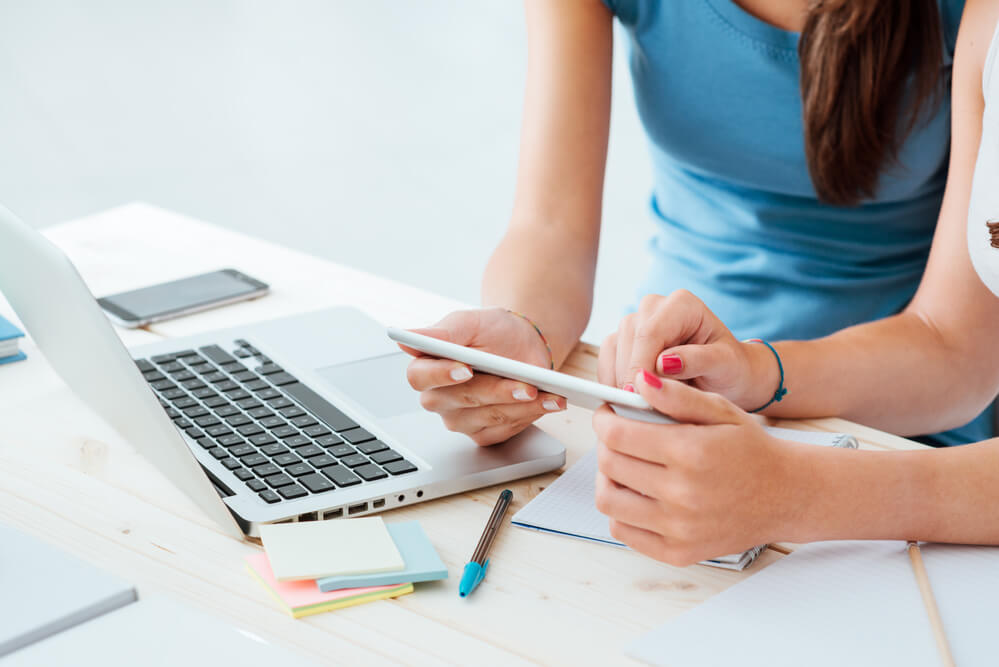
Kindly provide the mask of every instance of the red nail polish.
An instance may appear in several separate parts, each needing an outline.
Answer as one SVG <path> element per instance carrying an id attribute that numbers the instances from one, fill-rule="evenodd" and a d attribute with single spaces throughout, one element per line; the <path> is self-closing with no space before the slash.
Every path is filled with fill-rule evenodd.
<path id="1" fill-rule="evenodd" d="M 668 355 L 663 355 L 660 359 L 661 372 L 664 374 L 675 374 L 681 372 L 683 368 L 683 364 L 678 355 L 672 354 Z"/>
<path id="2" fill-rule="evenodd" d="M 634 393 L 636 393 L 635 387 L 630 383 L 625 383 L 622 388 L 626 391 Z"/>
<path id="3" fill-rule="evenodd" d="M 654 375 L 643 369 L 642 372 L 642 377 L 645 383 L 652 387 L 656 389 L 662 389 L 662 383 L 660 379 Z"/>

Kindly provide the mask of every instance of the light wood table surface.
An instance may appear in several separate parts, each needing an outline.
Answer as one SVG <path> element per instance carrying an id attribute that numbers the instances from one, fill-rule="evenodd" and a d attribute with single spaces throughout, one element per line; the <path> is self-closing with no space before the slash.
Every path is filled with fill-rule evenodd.
<path id="1" fill-rule="evenodd" d="M 448 581 L 418 585 L 414 594 L 297 620 L 287 617 L 243 570 L 243 558 L 260 548 L 225 536 L 107 425 L 97 418 L 64 386 L 29 338 L 23 344 L 28 361 L 0 367 L 0 520 L 39 537 L 135 583 L 141 595 L 156 591 L 203 609 L 308 656 L 330 664 L 630 664 L 621 650 L 630 640 L 781 558 L 793 545 L 770 547 L 753 566 L 741 574 L 699 565 L 676 569 L 627 550 L 510 527 L 502 529 L 494 546 L 489 574 L 474 596 L 458 598 L 457 583 L 501 488 L 487 488 L 388 512 L 386 521 L 419 520 L 449 568 Z M 44 233 L 67 253 L 97 296 L 231 265 L 273 285 L 266 298 L 119 334 L 127 345 L 132 345 L 337 305 L 355 305 L 385 324 L 425 325 L 463 304 L 143 204 L 132 204 L 46 229 Z M 595 445 L 588 411 L 572 408 L 538 423 L 567 447 L 567 466 Z M 837 419 L 781 423 L 786 427 L 854 433 L 868 449 L 920 448 L 910 441 Z M 556 479 L 554 473 L 510 483 L 515 496 L 511 515 Z M 581 343 L 567 363 L 566 371 L 591 378 L 595 375 L 596 349 Z M 0 314 L 17 323 L 10 306 L 0 297 Z"/>

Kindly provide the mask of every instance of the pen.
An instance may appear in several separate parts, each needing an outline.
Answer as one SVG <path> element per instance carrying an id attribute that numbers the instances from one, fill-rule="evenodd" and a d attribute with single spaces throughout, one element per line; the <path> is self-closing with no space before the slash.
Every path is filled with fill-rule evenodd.
<path id="1" fill-rule="evenodd" d="M 500 495 L 469 563 L 465 566 L 462 578 L 459 584 L 459 595 L 464 598 L 473 591 L 485 576 L 489 563 L 486 557 L 491 546 L 497 534 L 503 518 L 512 499 L 512 492 L 506 488 Z"/>

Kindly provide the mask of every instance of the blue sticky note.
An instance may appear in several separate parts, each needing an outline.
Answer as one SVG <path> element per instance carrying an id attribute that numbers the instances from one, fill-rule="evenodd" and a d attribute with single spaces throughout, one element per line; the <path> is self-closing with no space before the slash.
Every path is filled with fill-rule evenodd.
<path id="1" fill-rule="evenodd" d="M 23 360 L 27 358 L 23 351 L 18 353 L 10 356 L 0 358 L 0 365 L 2 365 L 14 362 Z"/>
<path id="2" fill-rule="evenodd" d="M 23 337 L 24 333 L 0 315 L 0 341 L 3 341 L 15 338 Z"/>
<path id="3" fill-rule="evenodd" d="M 417 520 L 393 524 L 385 524 L 405 564 L 404 569 L 400 571 L 327 577 L 316 580 L 321 592 L 326 592 L 349 588 L 389 585 L 409 582 L 413 583 L 438 580 L 448 578 L 447 569 Z"/>

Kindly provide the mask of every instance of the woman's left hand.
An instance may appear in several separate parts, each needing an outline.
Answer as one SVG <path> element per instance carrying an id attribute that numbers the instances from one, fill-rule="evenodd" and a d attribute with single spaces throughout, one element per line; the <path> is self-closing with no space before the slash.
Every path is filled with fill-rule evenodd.
<path id="1" fill-rule="evenodd" d="M 796 515 L 805 499 L 799 489 L 808 489 L 796 481 L 795 455 L 801 447 L 772 437 L 753 418 L 720 395 L 703 392 L 681 382 L 661 379 L 642 370 L 635 378 L 634 387 L 653 407 L 682 423 L 672 425 L 652 424 L 619 417 L 606 404 L 595 413 L 592 423 L 600 441 L 596 494 L 596 507 L 610 518 L 611 535 L 630 547 L 657 560 L 680 566 L 742 551 L 753 546 L 780 539 L 791 539 Z"/>

